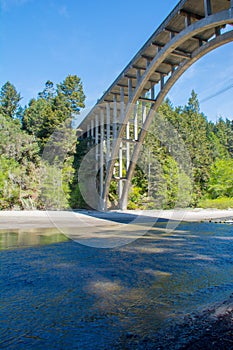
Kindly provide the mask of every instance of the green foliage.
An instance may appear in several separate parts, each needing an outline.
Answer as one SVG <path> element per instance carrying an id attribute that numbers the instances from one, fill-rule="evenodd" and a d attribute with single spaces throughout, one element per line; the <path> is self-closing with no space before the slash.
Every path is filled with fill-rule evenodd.
<path id="1" fill-rule="evenodd" d="M 48 209 L 64 209 L 69 208 L 70 195 L 72 190 L 71 185 L 73 181 L 75 170 L 73 166 L 75 147 L 77 142 L 76 133 L 70 126 L 71 122 L 67 119 L 64 123 L 60 124 L 56 131 L 51 136 L 44 149 L 42 157 L 41 176 L 41 192 L 40 199 L 41 207 Z"/>
<path id="2" fill-rule="evenodd" d="M 143 197 L 141 188 L 136 186 L 132 186 L 130 192 L 129 191 L 128 204 L 127 209 L 132 210 L 140 208 L 140 209 L 144 208 L 143 201 L 144 198 Z"/>
<path id="3" fill-rule="evenodd" d="M 21 97 L 19 93 L 17 93 L 16 89 L 8 80 L 2 87 L 0 91 L 0 112 L 5 116 L 7 116 L 11 118 L 14 118 L 19 110 L 19 103 L 21 99 Z"/>
<path id="4" fill-rule="evenodd" d="M 23 129 L 37 138 L 41 153 L 42 153 L 46 144 L 49 140 L 50 136 L 56 131 L 60 124 L 61 124 L 68 120 L 71 122 L 75 115 L 79 114 L 81 108 L 85 107 L 84 103 L 85 97 L 80 79 L 75 75 L 73 76 L 69 75 L 62 83 L 57 85 L 56 91 L 52 82 L 47 80 L 44 90 L 38 94 L 38 98 L 30 100 L 29 106 L 25 109 L 22 121 Z"/>
<path id="5" fill-rule="evenodd" d="M 21 164 L 27 165 L 31 162 L 36 164 L 39 160 L 38 153 L 39 148 L 37 143 L 34 137 L 29 135 L 25 132 L 21 130 L 20 124 L 18 120 L 14 120 L 7 118 L 0 114 L 0 135 L 1 133 L 0 142 L 0 154 L 3 154 L 5 157 L 14 159 Z"/>
<path id="6" fill-rule="evenodd" d="M 164 101 L 156 115 L 145 140 L 145 152 L 141 152 L 140 158 L 144 168 L 149 166 L 150 170 L 148 170 L 143 173 L 136 169 L 130 196 L 129 207 L 141 206 L 143 201 L 146 208 L 165 208 L 182 207 L 190 205 L 196 206 L 200 199 L 208 193 L 214 198 L 220 195 L 231 196 L 232 171 L 231 154 L 233 142 L 232 134 L 233 124 L 228 120 L 219 119 L 216 123 L 208 122 L 205 116 L 201 113 L 197 96 L 193 90 L 191 96 L 186 106 L 177 108 L 173 107 L 169 100 Z M 212 165 L 219 158 L 226 161 Z"/>
<path id="7" fill-rule="evenodd" d="M 144 146 L 140 156 L 141 171 L 137 166 L 132 182 L 133 186 L 140 187 L 140 194 L 139 205 L 143 204 L 145 208 L 153 209 L 154 208 L 168 208 L 181 207 L 189 205 L 191 201 L 192 183 L 192 175 L 191 160 L 185 144 L 176 130 L 180 125 L 180 113 L 172 107 L 171 103 L 167 100 L 160 108 L 154 119 L 145 139 Z M 132 200 L 136 201 L 135 196 Z"/>
<path id="8" fill-rule="evenodd" d="M 129 196 L 130 201 L 128 206 L 129 210 L 135 208 L 136 202 L 140 208 L 151 209 L 168 209 L 176 207 L 186 207 L 191 203 L 192 181 L 184 171 L 180 169 L 179 165 L 175 159 L 169 155 L 160 156 L 155 161 L 150 163 L 150 172 L 147 176 L 147 180 L 145 182 L 145 176 L 142 177 L 143 181 L 143 186 L 140 186 L 140 183 L 137 178 L 138 173 L 135 174 L 132 187 Z"/>
<path id="9" fill-rule="evenodd" d="M 56 93 L 53 82 L 52 83 L 49 79 L 45 84 L 45 89 L 41 92 L 38 93 L 38 97 L 52 103 L 54 98 L 56 95 Z"/>
<path id="10" fill-rule="evenodd" d="M 199 103 L 196 94 L 192 91 L 192 95 L 189 100 L 188 105 L 184 107 L 180 114 L 180 118 L 182 118 L 183 126 L 181 132 L 182 137 L 184 141 L 191 159 L 193 168 L 194 188 L 195 198 L 196 200 L 202 196 L 206 190 L 206 184 L 208 180 L 209 176 L 209 168 L 211 164 L 211 160 L 210 145 L 209 140 L 207 135 L 208 131 L 208 123 L 206 118 L 203 114 L 199 113 Z"/>
<path id="11" fill-rule="evenodd" d="M 219 159 L 211 166 L 210 173 L 210 177 L 208 185 L 207 193 L 209 194 L 210 198 L 214 199 L 220 197 L 233 197 L 233 159 Z"/>
<path id="12" fill-rule="evenodd" d="M 208 133 L 208 138 L 210 142 L 210 148 L 211 158 L 214 160 L 218 158 L 229 158 L 230 154 L 228 152 L 227 148 L 221 143 L 221 139 L 213 132 L 215 131 L 212 131 Z"/>
<path id="13" fill-rule="evenodd" d="M 96 207 L 96 203 L 86 203 L 81 193 L 88 192 L 91 198 L 95 185 L 99 186 L 97 174 L 96 185 L 92 178 L 96 175 L 95 164 L 96 160 L 93 151 L 85 161 L 85 169 L 80 166 L 86 154 L 92 149 L 93 142 L 90 138 L 77 142 L 76 132 L 72 128 L 72 121 L 84 106 L 85 96 L 80 78 L 75 75 L 68 75 L 63 82 L 54 86 L 53 82 L 47 80 L 44 90 L 23 109 L 20 105 L 20 95 L 11 83 L 7 82 L 0 91 L 0 209 L 15 209 L 45 208 L 50 209 L 85 208 Z M 211 122 L 201 113 L 198 98 L 193 90 L 186 106 L 174 108 L 168 99 L 161 105 L 148 133 L 135 171 L 129 196 L 128 209 L 145 208 L 171 208 L 192 205 L 227 207 L 231 204 L 233 193 L 233 121 L 221 118 L 215 123 Z M 118 202 L 118 181 L 111 181 L 108 205 L 115 209 Z M 138 128 L 142 128 L 142 118 L 147 103 L 143 102 L 138 105 Z M 134 138 L 134 131 L 131 124 L 129 137 Z M 116 168 L 116 177 L 120 176 Z M 80 177 L 86 180 L 80 183 Z"/>
<path id="14" fill-rule="evenodd" d="M 34 100 L 34 99 L 30 101 L 29 106 L 25 111 L 23 119 L 23 128 L 30 134 L 35 136 L 40 146 L 42 151 L 50 136 L 55 130 L 56 128 L 61 122 L 56 113 L 53 111 L 51 106 L 46 100 L 42 99 Z"/>
<path id="15" fill-rule="evenodd" d="M 40 180 L 41 178 L 41 193 L 39 199 L 41 208 L 51 210 L 51 209 L 56 210 L 66 209 L 69 208 L 69 202 L 71 189 L 70 188 L 70 184 L 72 181 L 74 170 L 72 166 L 72 159 L 70 159 L 64 163 L 61 167 L 59 163 L 51 164 L 45 161 L 42 162 Z"/>
<path id="16" fill-rule="evenodd" d="M 31 100 L 28 106 L 24 109 L 19 105 L 20 97 L 13 85 L 8 82 L 2 87 L 0 94 L 0 140 L 1 170 L 0 179 L 1 183 L 0 208 L 6 209 L 15 208 L 23 209 L 38 208 L 60 209 L 69 207 L 71 198 L 72 184 L 75 172 L 74 165 L 74 154 L 77 141 L 76 132 L 71 128 L 73 117 L 79 113 L 80 108 L 84 107 L 84 101 L 85 97 L 80 79 L 75 75 L 70 75 L 55 89 L 51 81 L 46 82 L 44 90 L 38 94 L 38 98 Z"/>
<path id="17" fill-rule="evenodd" d="M 222 198 L 211 199 L 205 198 L 201 199 L 198 204 L 198 207 L 205 208 L 223 209 L 226 209 L 233 208 L 233 198 L 226 197 L 222 197 Z"/>
<path id="18" fill-rule="evenodd" d="M 190 205 L 191 199 L 192 185 L 192 181 L 186 173 L 180 169 L 179 164 L 171 156 L 167 156 L 162 167 L 163 171 L 162 177 L 164 181 L 159 193 L 161 198 L 163 198 L 162 202 L 164 209 L 168 209 L 176 207 L 186 207 Z"/>
<path id="19" fill-rule="evenodd" d="M 57 100 L 60 101 L 71 114 L 73 113 L 78 114 L 80 110 L 80 108 L 84 108 L 85 106 L 84 102 L 85 98 L 84 92 L 83 91 L 83 87 L 80 78 L 75 75 L 68 75 L 65 80 L 61 83 L 57 85 Z"/>
<path id="20" fill-rule="evenodd" d="M 71 189 L 70 204 L 72 208 L 90 208 L 89 204 L 85 202 L 85 201 L 81 193 L 82 193 L 80 186 L 79 180 L 80 168 L 81 163 L 84 157 L 88 152 L 91 148 L 91 140 L 87 139 L 83 139 L 76 143 L 76 150 L 75 150 L 73 166 L 75 170 L 73 180 L 71 185 Z M 88 177 L 92 177 L 93 176 L 92 171 L 92 165 L 93 163 L 90 156 L 90 165 L 87 164 L 86 168 L 85 166 L 85 172 L 84 176 Z"/>
<path id="21" fill-rule="evenodd" d="M 20 195 L 20 188 L 19 184 L 17 180 L 19 177 L 20 170 L 19 169 L 19 164 L 13 159 L 8 159 L 4 156 L 0 156 L 0 208 L 3 209 L 8 209 L 18 204 L 18 202 Z"/>
<path id="22" fill-rule="evenodd" d="M 83 198 L 82 193 L 81 193 L 79 184 L 76 183 L 74 186 L 72 183 L 72 190 L 70 194 L 69 204 L 71 208 L 75 209 L 86 208 L 84 209 L 89 209 L 89 207 Z"/>
<path id="23" fill-rule="evenodd" d="M 19 121 L 0 115 L 0 132 L 1 136 L 0 140 L 1 168 L 2 176 L 1 174 L 2 182 L 1 203 L 0 208 L 9 208 L 13 207 L 24 208 L 33 208 L 36 206 L 36 202 L 39 192 L 39 166 L 40 162 L 38 154 L 39 149 L 34 137 L 27 134 L 21 130 Z"/>
<path id="24" fill-rule="evenodd" d="M 32 209 L 36 207 L 36 201 L 38 196 L 39 188 L 39 178 L 37 169 L 34 168 L 31 172 L 28 168 L 13 159 L 9 159 L 3 156 L 0 156 L 0 208 L 3 209 Z"/>
<path id="25" fill-rule="evenodd" d="M 233 121 L 231 121 L 227 119 L 224 122 L 223 118 L 219 118 L 214 127 L 214 131 L 219 140 L 221 144 L 229 153 L 232 158 L 233 156 Z"/>

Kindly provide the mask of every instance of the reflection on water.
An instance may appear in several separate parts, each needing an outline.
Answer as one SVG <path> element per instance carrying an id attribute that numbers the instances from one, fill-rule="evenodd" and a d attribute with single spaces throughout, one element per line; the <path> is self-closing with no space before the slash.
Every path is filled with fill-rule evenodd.
<path id="1" fill-rule="evenodd" d="M 143 237 L 130 244 L 115 249 L 98 249 L 75 243 L 54 230 L 0 232 L 0 289 L 1 293 L 0 314 L 0 348 L 13 349 L 101 349 L 137 349 L 136 340 L 151 337 L 158 331 L 192 312 L 205 308 L 210 304 L 224 300 L 233 292 L 233 237 L 232 226 L 207 223 L 183 223 L 173 232 L 168 232 L 160 225 L 151 230 Z M 136 339 L 131 348 L 127 342 Z M 19 247 L 28 249 L 14 249 Z M 34 245 L 33 249 L 27 248 Z"/>
<path id="2" fill-rule="evenodd" d="M 33 246 L 46 245 L 56 243 L 64 242 L 70 240 L 66 236 L 60 233 L 55 229 L 38 229 L 22 230 L 6 231 L 0 230 L 0 250 L 10 249 L 15 248 L 29 247 Z"/>

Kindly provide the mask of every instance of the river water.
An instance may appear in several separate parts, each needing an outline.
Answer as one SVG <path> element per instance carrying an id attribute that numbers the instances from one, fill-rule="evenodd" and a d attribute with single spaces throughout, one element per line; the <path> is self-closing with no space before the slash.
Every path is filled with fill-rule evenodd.
<path id="1" fill-rule="evenodd" d="M 203 223 L 182 223 L 172 232 L 163 231 L 163 223 L 156 223 L 156 231 L 150 230 L 146 235 L 127 245 L 112 249 L 101 249 L 85 246 L 72 241 L 54 229 L 0 231 L 0 348 L 15 349 L 127 349 L 127 339 L 137 338 L 148 340 L 159 331 L 176 322 L 192 312 L 197 312 L 216 302 L 222 301 L 230 296 L 233 291 L 233 226 L 225 224 Z"/>

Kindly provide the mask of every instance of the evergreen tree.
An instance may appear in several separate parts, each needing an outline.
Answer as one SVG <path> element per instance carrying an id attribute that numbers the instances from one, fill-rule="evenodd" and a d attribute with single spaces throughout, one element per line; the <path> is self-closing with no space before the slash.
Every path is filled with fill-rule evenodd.
<path id="1" fill-rule="evenodd" d="M 79 114 L 80 110 L 80 109 L 85 107 L 84 100 L 85 102 L 85 96 L 83 91 L 83 87 L 80 78 L 76 75 L 68 75 L 65 80 L 61 83 L 57 85 L 57 100 L 56 98 L 57 105 L 63 105 L 63 109 L 65 107 L 71 116 L 73 114 Z"/>
<path id="2" fill-rule="evenodd" d="M 29 134 L 34 135 L 37 139 L 40 146 L 41 152 L 42 154 L 45 144 L 48 142 L 49 138 L 63 120 L 61 114 L 53 110 L 53 108 L 49 102 L 43 98 L 40 98 L 36 100 L 34 99 L 30 101 L 28 108 L 25 110 L 22 123 L 23 127 Z"/>
<path id="3" fill-rule="evenodd" d="M 228 151 L 230 156 L 233 157 L 233 122 L 228 119 L 224 120 L 221 116 L 221 118 L 219 118 L 214 127 L 214 132 L 218 138 L 222 146 Z"/>
<path id="4" fill-rule="evenodd" d="M 85 96 L 83 92 L 81 80 L 76 75 L 72 76 L 68 76 L 62 83 L 57 85 L 56 91 L 52 82 L 47 80 L 44 90 L 38 94 L 38 98 L 30 101 L 28 108 L 25 109 L 22 123 L 24 131 L 25 130 L 29 133 L 36 136 L 42 153 L 44 148 L 50 137 L 61 124 L 68 120 L 72 123 L 73 115 L 79 113 L 80 109 L 84 107 Z"/>
<path id="5" fill-rule="evenodd" d="M 233 120 L 226 119 L 226 125 L 227 141 L 227 148 L 229 153 L 232 158 L 233 158 Z"/>
<path id="6" fill-rule="evenodd" d="M 17 93 L 16 89 L 8 80 L 2 87 L 0 91 L 0 111 L 2 114 L 11 118 L 15 117 L 20 107 L 19 103 L 21 99 L 20 93 Z"/>
<path id="7" fill-rule="evenodd" d="M 54 98 L 56 95 L 56 93 L 53 82 L 49 80 L 45 83 L 45 89 L 41 92 L 38 93 L 38 97 L 44 99 L 49 102 L 52 102 Z"/>
<path id="8" fill-rule="evenodd" d="M 233 197 L 233 159 L 229 159 L 227 160 L 223 159 L 219 159 L 211 166 L 210 173 L 210 177 L 208 185 L 208 192 L 209 196 L 213 199 L 221 197 Z"/>
<path id="9" fill-rule="evenodd" d="M 200 112 L 199 103 L 197 96 L 193 90 L 191 96 L 189 100 L 187 105 L 181 110 L 179 116 L 182 120 L 181 125 L 180 132 L 183 139 L 187 147 L 192 163 L 193 167 L 194 189 L 194 202 L 196 203 L 206 190 L 206 185 L 208 181 L 209 177 L 209 170 L 211 163 L 211 158 L 210 143 L 208 139 L 208 123 L 206 117 Z"/>

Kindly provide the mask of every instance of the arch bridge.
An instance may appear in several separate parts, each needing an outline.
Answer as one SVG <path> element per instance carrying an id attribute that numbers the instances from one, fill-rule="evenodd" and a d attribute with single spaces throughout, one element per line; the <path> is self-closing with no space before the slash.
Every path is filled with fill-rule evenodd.
<path id="1" fill-rule="evenodd" d="M 187 69 L 199 59 L 216 48 L 233 41 L 233 0 L 181 0 L 164 21 L 139 51 L 95 105 L 78 127 L 79 133 L 79 138 L 88 140 L 89 148 L 92 148 L 91 163 L 93 167 L 92 179 L 85 176 L 86 185 L 92 193 L 97 187 L 97 206 L 99 210 L 106 210 L 108 206 L 108 198 L 111 181 L 117 181 L 119 204 L 120 209 L 126 209 L 129 189 L 136 164 L 148 128 L 156 114 L 158 108 L 171 88 Z M 86 195 L 86 200 L 91 205 L 92 199 Z"/>

